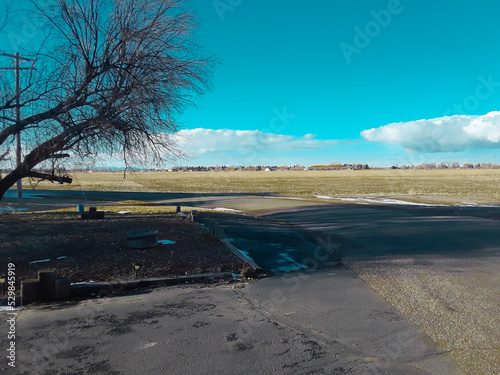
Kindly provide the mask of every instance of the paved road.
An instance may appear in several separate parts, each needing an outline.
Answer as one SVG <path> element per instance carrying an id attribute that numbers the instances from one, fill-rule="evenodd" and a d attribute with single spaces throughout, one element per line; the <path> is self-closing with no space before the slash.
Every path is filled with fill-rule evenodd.
<path id="1" fill-rule="evenodd" d="M 307 268 L 316 270 L 337 265 L 341 259 L 347 261 L 406 257 L 422 262 L 429 262 L 431 258 L 471 260 L 489 257 L 498 257 L 500 253 L 500 207 L 485 208 L 463 207 L 404 207 L 393 205 L 353 205 L 309 204 L 259 215 L 257 218 L 249 216 L 237 216 L 230 218 L 211 217 L 206 213 L 207 221 L 217 222 L 236 247 L 245 251 L 267 272 L 293 271 Z M 243 197 L 234 197 L 221 202 L 226 207 L 240 207 L 243 201 L 254 199 Z"/>
<path id="2" fill-rule="evenodd" d="M 164 201 L 168 202 L 200 200 L 207 196 L 206 194 L 186 193 L 125 192 L 69 190 L 35 190 L 23 190 L 23 204 L 33 210 L 33 204 L 42 206 L 55 204 L 62 205 L 84 204 L 93 205 L 119 201 L 130 200 L 150 202 L 157 201 Z M 11 204 L 17 202 L 17 191 L 13 189 L 6 191 L 1 203 Z M 238 196 L 238 194 L 211 194 L 209 198 L 211 200 L 221 199 L 220 197 L 226 197 Z"/>
<path id="3" fill-rule="evenodd" d="M 472 259 L 500 255 L 500 207 L 479 209 L 475 208 L 435 207 L 404 208 L 396 206 L 342 205 L 322 205 L 311 207 L 300 208 L 272 214 L 262 216 L 269 219 L 292 223 L 314 235 L 322 235 L 330 233 L 343 238 L 343 245 L 338 249 L 342 257 L 352 259 L 365 259 L 387 257 L 410 256 L 424 260 L 430 256 L 440 255 L 449 258 L 468 258 Z"/>

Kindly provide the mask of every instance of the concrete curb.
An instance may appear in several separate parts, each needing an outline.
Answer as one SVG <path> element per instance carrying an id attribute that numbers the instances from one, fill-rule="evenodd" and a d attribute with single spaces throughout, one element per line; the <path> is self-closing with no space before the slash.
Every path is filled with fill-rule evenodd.
<path id="1" fill-rule="evenodd" d="M 223 243 L 231 250 L 231 252 L 241 259 L 247 263 L 253 268 L 256 270 L 261 270 L 262 268 L 257 264 L 256 264 L 254 260 L 243 253 L 244 252 L 236 247 L 231 243 L 229 238 L 224 238 L 220 240 Z"/>
<path id="2" fill-rule="evenodd" d="M 74 297 L 85 298 L 96 296 L 101 297 L 106 297 L 136 289 L 154 286 L 170 286 L 186 284 L 208 284 L 220 281 L 229 281 L 235 279 L 235 274 L 227 272 L 223 273 L 214 273 L 195 275 L 171 277 L 162 277 L 132 280 L 128 280 L 108 282 L 89 282 L 71 283 L 68 293 L 64 297 L 56 298 L 40 298 L 41 292 L 38 296 L 27 302 L 20 296 L 16 296 L 16 307 L 36 302 L 46 302 L 50 303 L 69 299 Z M 0 298 L 0 306 L 7 306 L 7 298 Z"/>
<path id="3" fill-rule="evenodd" d="M 214 238 L 221 241 L 232 253 L 256 270 L 263 270 L 253 259 L 246 255 L 244 251 L 239 249 L 231 243 L 231 238 L 227 238 L 224 232 L 224 229 L 220 227 L 218 222 L 207 220 L 207 221 L 199 223 L 202 228 L 206 231 Z"/>
<path id="4" fill-rule="evenodd" d="M 7 312 L 16 311 L 21 305 L 21 297 L 20 295 L 16 295 L 15 298 L 15 306 L 11 309 L 9 308 L 4 310 L 0 310 L 0 314 L 2 312 Z M 0 307 L 7 307 L 9 306 L 8 302 L 9 302 L 8 296 L 6 295 L 2 296 L 0 296 Z M 12 301 L 11 299 L 10 302 Z"/>
<path id="5" fill-rule="evenodd" d="M 219 280 L 233 280 L 235 276 L 231 273 L 216 273 L 212 274 L 206 274 L 172 277 L 163 277 L 133 280 L 110 282 L 88 283 L 90 282 L 78 283 L 73 283 L 71 286 L 71 292 L 72 296 L 81 297 L 87 297 L 92 295 L 105 296 L 130 290 L 152 286 L 159 285 L 171 286 L 175 285 L 201 283 L 212 283 Z"/>

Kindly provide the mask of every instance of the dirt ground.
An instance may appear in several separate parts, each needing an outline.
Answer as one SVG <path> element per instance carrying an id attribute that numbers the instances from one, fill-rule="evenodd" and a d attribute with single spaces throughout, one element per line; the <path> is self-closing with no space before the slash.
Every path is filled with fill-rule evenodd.
<path id="1" fill-rule="evenodd" d="M 0 216 L 0 274 L 6 273 L 8 263 L 15 263 L 16 277 L 18 285 L 23 279 L 36 278 L 39 269 L 56 269 L 59 276 L 72 276 L 72 282 L 121 280 L 139 278 L 179 276 L 216 272 L 240 272 L 244 263 L 232 253 L 224 244 L 210 236 L 200 224 L 181 219 L 172 214 L 152 215 L 123 215 L 107 213 L 103 220 L 82 220 L 78 213 L 5 213 Z M 131 230 L 143 228 L 158 229 L 160 240 L 176 241 L 172 244 L 160 244 L 156 247 L 144 250 L 131 249 L 127 245 L 126 233 Z M 135 270 L 135 265 L 139 265 L 139 270 Z"/>

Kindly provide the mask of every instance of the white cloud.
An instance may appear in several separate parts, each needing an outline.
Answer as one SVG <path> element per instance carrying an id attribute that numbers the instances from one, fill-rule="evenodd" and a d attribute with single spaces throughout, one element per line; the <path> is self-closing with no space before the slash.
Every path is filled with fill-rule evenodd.
<path id="1" fill-rule="evenodd" d="M 267 133 L 257 130 L 208 129 L 204 128 L 195 128 L 197 129 L 180 130 L 174 137 L 179 143 L 184 144 L 184 148 L 189 147 L 201 154 L 215 153 L 236 152 L 283 150 L 300 150 L 323 149 L 339 143 L 344 143 L 343 141 L 333 140 L 321 140 L 315 139 L 315 135 L 311 134 L 307 134 L 301 137 L 279 134 Z"/>
<path id="2" fill-rule="evenodd" d="M 460 152 L 468 148 L 500 148 L 500 110 L 482 116 L 460 115 L 449 116 L 426 120 L 422 120 L 389 124 L 378 128 L 374 128 L 362 131 L 361 135 L 368 140 L 401 145 L 407 151 L 413 153 Z"/>

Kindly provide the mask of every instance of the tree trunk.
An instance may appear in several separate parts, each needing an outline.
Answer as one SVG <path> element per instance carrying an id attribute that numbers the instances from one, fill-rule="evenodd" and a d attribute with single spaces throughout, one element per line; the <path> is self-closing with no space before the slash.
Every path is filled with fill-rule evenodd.
<path id="1" fill-rule="evenodd" d="M 17 180 L 21 178 L 28 177 L 38 178 L 43 180 L 47 180 L 53 182 L 57 182 L 61 184 L 65 183 L 72 184 L 72 178 L 65 176 L 58 176 L 51 174 L 41 173 L 33 171 L 30 171 L 26 173 L 21 173 L 17 168 L 11 172 L 4 178 L 0 180 L 0 201 L 4 195 L 10 188 L 16 184 Z"/>
<path id="2" fill-rule="evenodd" d="M 19 174 L 14 172 L 17 172 L 14 170 L 8 174 L 2 179 L 0 181 L 0 200 L 1 200 L 6 192 L 14 185 L 15 185 L 20 176 L 19 175 Z"/>

